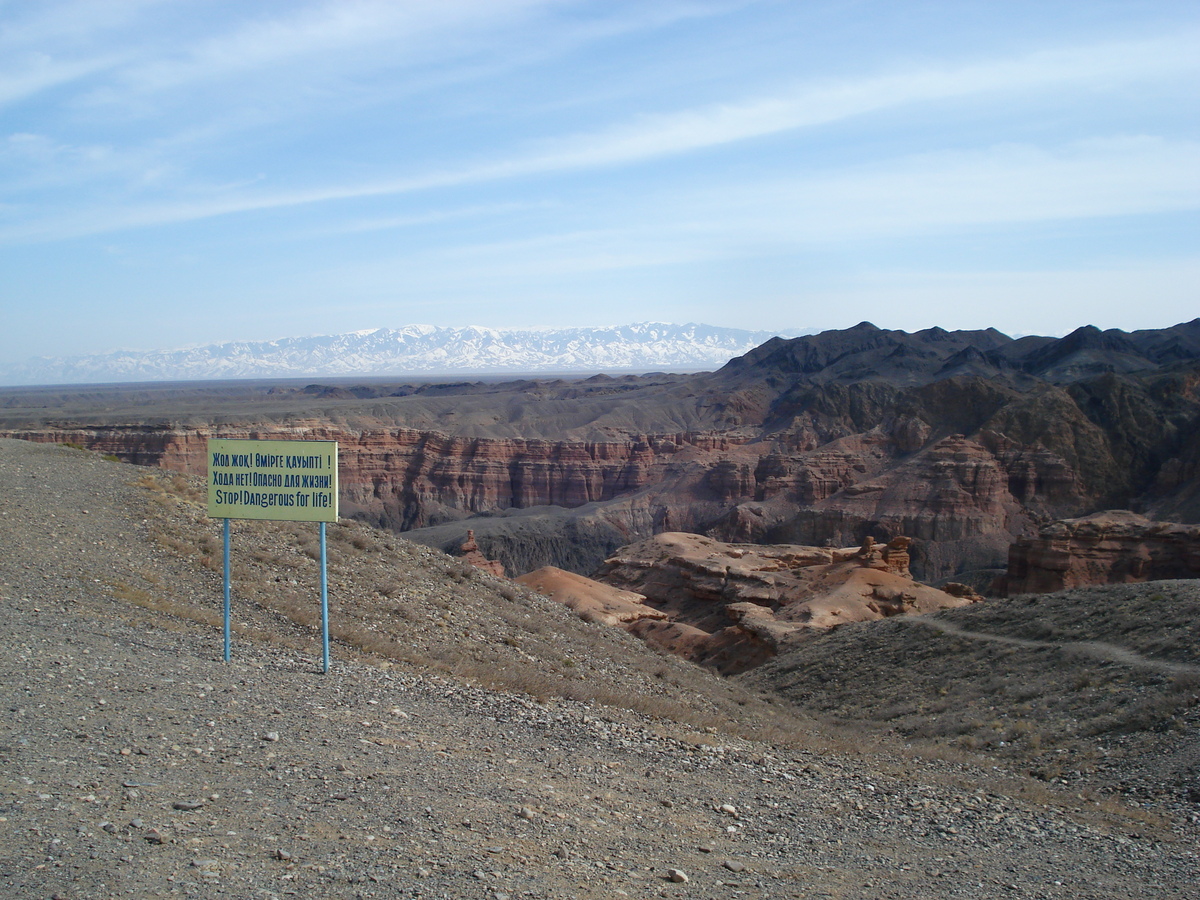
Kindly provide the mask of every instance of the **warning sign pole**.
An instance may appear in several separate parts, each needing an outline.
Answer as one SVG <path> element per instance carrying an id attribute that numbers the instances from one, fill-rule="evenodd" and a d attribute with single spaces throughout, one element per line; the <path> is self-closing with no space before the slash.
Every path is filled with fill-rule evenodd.
<path id="1" fill-rule="evenodd" d="M 338 466 L 337 443 L 330 441 L 290 441 L 210 439 L 208 443 L 208 516 L 223 519 L 223 601 L 224 661 L 231 659 L 231 603 L 230 522 L 231 518 L 315 522 L 319 524 L 320 548 L 320 595 L 322 630 L 322 672 L 329 674 L 330 662 L 326 524 L 338 521 Z"/>
<path id="2" fill-rule="evenodd" d="M 329 649 L 329 621 L 328 598 L 326 524 L 323 520 L 319 525 L 320 549 L 320 587 L 323 655 L 323 673 L 328 674 L 330 668 Z"/>
<path id="3" fill-rule="evenodd" d="M 224 661 L 229 663 L 231 656 L 231 587 L 230 564 L 230 519 L 226 517 L 223 521 L 223 574 L 224 580 L 223 605 Z"/>

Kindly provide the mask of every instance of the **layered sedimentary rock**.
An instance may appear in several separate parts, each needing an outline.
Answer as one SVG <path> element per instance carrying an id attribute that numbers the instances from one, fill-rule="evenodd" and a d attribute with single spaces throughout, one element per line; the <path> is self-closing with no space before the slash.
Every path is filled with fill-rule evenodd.
<path id="1" fill-rule="evenodd" d="M 1084 328 L 1065 338 L 1008 338 L 996 332 L 890 332 L 870 325 L 766 344 L 714 373 L 507 383 L 261 386 L 66 390 L 60 395 L 35 389 L 0 400 L 0 435 L 75 443 L 134 462 L 202 474 L 206 436 L 337 440 L 340 446 L 342 512 L 455 551 L 473 528 L 488 556 L 518 573 L 549 564 L 587 573 L 615 548 L 665 531 L 697 532 L 728 541 L 842 546 L 904 534 L 918 538 L 911 565 L 918 578 L 987 584 L 1003 569 L 1011 541 L 1034 535 L 1045 522 L 1122 506 L 1182 522 L 1200 518 L 1200 329 L 1200 320 L 1173 328 L 1127 334 Z"/>
<path id="2" fill-rule="evenodd" d="M 342 513 L 403 532 L 462 521 L 460 529 L 429 541 L 454 552 L 472 528 L 487 537 L 489 554 L 515 573 L 564 560 L 553 552 L 539 558 L 530 547 L 556 545 L 556 531 L 577 524 L 571 516 L 546 514 L 541 521 L 545 534 L 530 536 L 530 519 L 514 532 L 507 521 L 470 519 L 512 510 L 590 508 L 596 526 L 615 536 L 575 563 L 581 570 L 592 570 L 612 547 L 668 530 L 697 532 L 732 541 L 847 545 L 870 535 L 880 540 L 907 533 L 922 541 L 913 568 L 926 579 L 952 578 L 972 569 L 1000 568 L 1012 537 L 1032 532 L 1042 511 L 1077 512 L 1082 502 L 1078 480 L 1070 466 L 1047 450 L 1021 448 L 994 432 L 973 440 L 953 434 L 912 451 L 924 434 L 914 419 L 804 449 L 817 438 L 797 440 L 794 434 L 749 439 L 741 435 L 678 433 L 607 442 L 527 440 L 453 436 L 402 429 L 351 431 L 320 426 L 204 429 L 67 429 L 38 433 L 39 438 L 75 443 L 134 462 L 202 475 L 206 471 L 205 442 L 210 433 L 229 438 L 334 440 L 339 444 Z"/>
<path id="3" fill-rule="evenodd" d="M 994 432 L 973 440 L 958 434 L 936 440 L 911 455 L 902 454 L 894 437 L 877 434 L 844 439 L 835 454 L 827 447 L 806 456 L 774 460 L 761 500 L 739 504 L 708 533 L 730 540 L 849 544 L 869 534 L 883 540 L 899 533 L 917 538 L 916 568 L 925 578 L 945 578 L 998 565 L 1014 536 L 1033 531 L 1038 517 L 1051 509 L 1077 509 L 1084 503 L 1076 473 L 1060 458 L 1046 450 L 1018 448 Z"/>
<path id="4" fill-rule="evenodd" d="M 628 616 L 624 624 L 633 633 L 669 651 L 731 674 L 750 668 L 792 646 L 806 634 L 841 624 L 962 606 L 980 598 L 961 584 L 954 594 L 914 582 L 909 571 L 911 540 L 902 536 L 880 545 L 868 537 L 861 546 L 841 549 L 786 545 L 729 544 L 696 534 L 666 533 L 621 549 L 599 569 L 594 578 L 634 599 L 634 608 L 645 605 L 665 616 Z"/>
<path id="5" fill-rule="evenodd" d="M 1140 582 L 1182 578 L 1200 578 L 1200 526 L 1151 521 L 1130 511 L 1111 510 L 1080 518 L 1058 521 L 1041 529 L 1036 536 L 1020 539 L 1011 546 L 1008 572 L 1000 588 L 1010 594 L 1052 592 L 1081 586 Z"/>

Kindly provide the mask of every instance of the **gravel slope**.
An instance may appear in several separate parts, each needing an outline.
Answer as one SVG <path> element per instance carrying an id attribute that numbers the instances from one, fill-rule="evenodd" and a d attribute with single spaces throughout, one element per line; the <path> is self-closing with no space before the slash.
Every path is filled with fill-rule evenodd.
<path id="1" fill-rule="evenodd" d="M 888 729 L 908 741 L 983 752 L 1006 765 L 1072 788 L 1137 798 L 1173 807 L 1184 817 L 1200 817 L 1200 648 L 1195 625 L 1200 616 L 1200 579 L 1083 588 L 1044 595 L 1023 595 L 917 617 L 899 617 L 868 625 L 849 625 L 821 634 L 739 679 L 744 686 L 771 690 L 808 715 Z"/>
<path id="2" fill-rule="evenodd" d="M 18 898 L 195 897 L 564 898 L 585 897 L 790 898 L 1191 897 L 1198 868 L 1195 825 L 1125 805 L 1095 805 L 1065 793 L 1023 794 L 1023 783 L 948 763 L 812 751 L 750 741 L 577 701 L 508 694 L 368 658 L 336 645 L 334 672 L 322 677 L 315 656 L 286 646 L 240 641 L 231 664 L 221 663 L 219 629 L 115 598 L 112 585 L 157 577 L 163 594 L 184 600 L 213 592 L 213 572 L 152 542 L 137 472 L 70 449 L 0 441 L 0 611 L 9 646 L 0 659 L 5 714 L 0 734 L 0 895 Z"/>

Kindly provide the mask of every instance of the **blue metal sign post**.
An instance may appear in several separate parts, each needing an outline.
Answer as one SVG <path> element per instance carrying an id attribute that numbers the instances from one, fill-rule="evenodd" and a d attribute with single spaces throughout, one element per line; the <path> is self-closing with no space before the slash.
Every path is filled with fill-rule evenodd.
<path id="1" fill-rule="evenodd" d="M 330 668 L 329 651 L 329 624 L 327 563 L 326 524 L 323 520 L 319 524 L 320 546 L 320 591 L 321 605 L 323 660 L 323 673 L 328 674 Z"/>
<path id="2" fill-rule="evenodd" d="M 320 595 L 322 630 L 322 672 L 330 672 L 330 653 L 326 523 L 338 521 L 338 476 L 337 443 L 329 441 L 278 441 L 209 439 L 208 444 L 209 476 L 208 513 L 210 517 L 223 519 L 223 605 L 224 661 L 231 659 L 231 605 L 230 518 L 318 522 L 320 537 Z"/>
<path id="3" fill-rule="evenodd" d="M 223 531 L 223 569 L 224 581 L 223 600 L 224 661 L 229 663 L 231 656 L 231 587 L 230 564 L 230 519 L 225 517 Z"/>

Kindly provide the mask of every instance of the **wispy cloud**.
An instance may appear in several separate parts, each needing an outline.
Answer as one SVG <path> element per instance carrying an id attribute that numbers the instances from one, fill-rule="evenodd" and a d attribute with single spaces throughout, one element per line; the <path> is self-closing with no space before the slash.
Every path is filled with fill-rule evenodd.
<path id="1" fill-rule="evenodd" d="M 769 96 L 658 115 L 646 115 L 604 129 L 544 140 L 524 154 L 494 161 L 398 177 L 257 192 L 241 191 L 49 218 L 0 233 L 6 239 L 47 239 L 174 223 L 249 212 L 407 193 L 563 172 L 626 166 L 809 128 L 917 104 L 1066 89 L 1099 81 L 1133 84 L 1146 79 L 1179 78 L 1200 73 L 1200 56 L 1192 52 L 1200 36 L 1192 31 L 1152 40 L 1115 42 L 1031 54 L 1021 58 L 868 77 L 857 80 L 804 85 Z M 257 60 L 301 51 L 318 39 L 319 25 L 335 17 L 346 40 L 360 39 L 366 22 L 379 23 L 378 5 L 354 5 L 344 14 L 325 7 L 313 18 L 263 27 L 276 39 L 258 37 L 274 47 L 258 51 Z M 1167 184 L 1192 151 L 1181 144 L 1172 159 L 1164 156 L 1163 183 L 1152 191 L 1150 205 L 1193 203 L 1190 180 L 1184 175 L 1183 192 L 1174 200 L 1166 196 Z M 1030 161 L 1030 165 L 1057 167 L 1069 186 L 1089 178 L 1086 152 L 1076 159 Z M 1130 179 L 1114 169 L 1092 187 L 1098 208 L 1113 191 L 1132 187 Z M 976 165 L 963 169 L 955 187 L 965 197 L 987 183 Z M 246 65 L 248 53 L 233 52 L 230 47 L 256 43 L 247 35 L 206 54 L 218 57 L 226 54 Z M 949 186 L 953 171 L 941 174 L 940 181 Z M 1030 196 L 1035 209 L 1048 204 Z M 1013 158 L 1006 167 L 1010 171 L 1020 163 Z M 1161 146 L 1155 152 L 1171 155 Z M 1046 180 L 1051 188 L 1060 181 Z"/>
<path id="2" fill-rule="evenodd" d="M 919 155 L 874 168 L 840 173 L 836 177 L 775 179 L 747 185 L 724 185 L 710 192 L 681 193 L 671 188 L 647 192 L 636 207 L 590 209 L 595 228 L 556 230 L 405 253 L 379 264 L 378 273 L 403 265 L 457 280 L 537 279 L 739 259 L 776 257 L 867 241 L 911 239 L 938 234 L 962 234 L 965 229 L 1007 227 L 1045 222 L 1116 217 L 1200 209 L 1200 143 L 1138 138 L 1074 143 L 1053 149 L 1008 145 L 968 152 Z"/>
<path id="3" fill-rule="evenodd" d="M 300 8 L 286 17 L 255 17 L 229 31 L 180 48 L 173 56 L 151 59 L 127 71 L 127 82 L 141 90 L 165 91 L 196 81 L 213 82 L 261 69 L 274 70 L 299 63 L 353 68 L 363 64 L 357 53 L 385 51 L 399 64 L 418 46 L 465 30 L 484 28 L 498 18 L 518 18 L 525 9 L 546 4 L 547 0 L 472 0 L 420 0 L 398 4 L 387 0 L 341 0 Z"/>
<path id="4" fill-rule="evenodd" d="M 486 205 L 447 208 L 420 214 L 365 218 L 353 218 L 317 229 L 308 230 L 297 236 L 327 236 L 341 234 L 362 234 L 374 232 L 403 229 L 465 219 L 505 216 L 517 212 L 546 207 L 545 203 L 512 202 Z"/>
<path id="5" fill-rule="evenodd" d="M 989 94 L 1055 90 L 1102 81 L 1128 82 L 1200 74 L 1200 56 L 1193 51 L 1200 42 L 1200 31 L 1153 40 L 1098 45 L 1032 54 L 1023 58 L 949 68 L 931 68 L 855 80 L 803 86 L 773 96 L 655 116 L 644 116 L 631 123 L 560 140 L 546 152 L 506 164 L 511 174 L 629 163 L 812 127 L 884 110 L 933 101 L 961 99 Z M 495 174 L 481 169 L 483 178 Z"/>
<path id="6" fill-rule="evenodd" d="M 32 54 L 17 60 L 9 60 L 0 71 L 0 107 L 7 106 L 26 99 L 49 89 L 78 80 L 102 70 L 114 67 L 119 60 L 111 55 L 80 60 L 57 60 L 45 54 Z"/>

